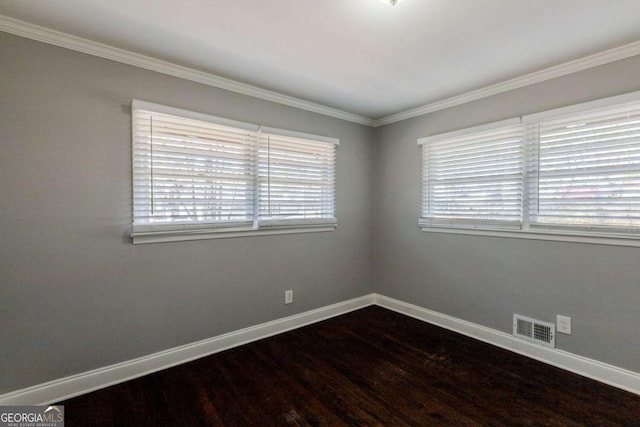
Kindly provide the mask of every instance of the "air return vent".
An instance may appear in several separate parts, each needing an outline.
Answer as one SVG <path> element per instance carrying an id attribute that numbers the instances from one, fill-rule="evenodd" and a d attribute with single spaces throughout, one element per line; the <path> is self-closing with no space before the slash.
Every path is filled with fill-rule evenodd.
<path id="1" fill-rule="evenodd" d="M 518 337 L 550 347 L 555 347 L 555 324 L 544 322 L 526 317 L 514 313 L 513 324 L 513 334 Z"/>

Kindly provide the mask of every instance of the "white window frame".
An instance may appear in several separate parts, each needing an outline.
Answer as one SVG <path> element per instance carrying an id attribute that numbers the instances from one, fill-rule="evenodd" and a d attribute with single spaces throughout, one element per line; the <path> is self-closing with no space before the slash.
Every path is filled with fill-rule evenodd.
<path id="1" fill-rule="evenodd" d="M 423 232 L 488 236 L 502 238 L 522 238 L 526 239 L 622 246 L 640 247 L 640 230 L 635 234 L 594 229 L 588 230 L 572 230 L 554 227 L 546 227 L 539 225 L 533 226 L 529 224 L 530 213 L 529 209 L 530 187 L 526 181 L 533 176 L 528 166 L 525 177 L 522 212 L 522 229 L 506 230 L 482 226 L 470 228 L 456 227 L 430 226 L 419 220 L 418 224 Z M 629 93 L 523 116 L 478 126 L 426 137 L 418 139 L 418 146 L 433 140 L 439 140 L 457 137 L 503 126 L 521 123 L 527 128 L 528 137 L 525 143 L 525 163 L 531 158 L 527 153 L 531 150 L 537 149 L 537 135 L 533 135 L 537 124 L 544 120 L 561 117 L 606 107 L 613 107 L 627 103 L 640 101 L 640 91 Z M 423 179 L 421 190 L 425 191 Z"/>
<path id="2" fill-rule="evenodd" d="M 243 227 L 233 227 L 217 226 L 216 222 L 204 223 L 197 222 L 175 225 L 167 224 L 157 227 L 150 225 L 137 225 L 133 222 L 131 236 L 134 244 L 139 244 L 240 237 L 334 231 L 338 225 L 335 213 L 335 183 L 333 189 L 333 218 L 305 219 L 282 221 L 276 224 L 270 223 L 260 224 L 258 216 L 257 153 L 255 157 L 254 184 L 254 219 L 251 226 Z M 259 143 L 259 134 L 264 133 L 330 144 L 339 145 L 339 139 L 282 129 L 261 126 L 257 124 L 248 123 L 211 115 L 133 99 L 131 106 L 132 110 L 132 165 L 135 165 L 135 137 L 134 110 L 143 110 L 227 126 L 244 130 L 255 136 L 256 151 Z M 331 171 L 335 182 L 335 161 Z M 132 194 L 132 204 L 135 208 L 135 194 Z M 135 178 L 131 183 L 135 186 Z"/>
<path id="3" fill-rule="evenodd" d="M 496 175 L 503 180 L 513 181 L 514 191 L 520 190 L 514 198 L 521 197 L 524 185 L 524 175 L 525 163 L 522 157 L 524 146 L 525 132 L 519 119 L 508 119 L 502 121 L 465 129 L 461 131 L 455 131 L 430 137 L 420 138 L 417 144 L 422 145 L 423 153 L 423 188 L 422 192 L 424 196 L 428 194 L 429 178 L 431 174 L 427 165 L 429 153 L 433 150 L 446 157 L 451 156 L 451 152 L 443 152 L 431 147 L 438 144 L 461 143 L 465 145 L 466 153 L 471 146 L 475 146 L 477 140 L 470 142 L 465 140 L 466 136 L 482 138 L 482 142 L 494 143 L 497 139 L 504 139 L 504 132 L 508 133 L 511 140 L 519 133 L 522 139 L 518 155 L 514 155 L 511 159 L 519 159 L 520 164 L 516 174 L 516 165 L 512 164 L 509 172 L 512 176 L 507 179 L 504 175 Z M 513 229 L 521 227 L 521 222 L 513 219 L 505 220 L 470 218 L 465 219 L 459 218 L 450 219 L 425 216 L 419 220 L 420 226 L 430 228 L 497 229 Z M 422 209 L 424 214 L 427 209 L 433 213 L 429 207 L 431 199 L 427 200 L 423 199 Z M 489 184 L 495 184 L 499 181 L 493 178 Z M 507 148 L 513 150 L 515 143 Z M 499 173 L 493 169 L 492 173 Z M 466 181 L 471 179 L 465 177 Z"/>

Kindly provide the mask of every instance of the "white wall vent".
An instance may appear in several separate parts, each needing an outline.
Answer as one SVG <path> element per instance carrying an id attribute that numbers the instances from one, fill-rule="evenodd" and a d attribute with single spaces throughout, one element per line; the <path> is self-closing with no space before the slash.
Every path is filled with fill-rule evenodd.
<path id="1" fill-rule="evenodd" d="M 555 347 L 555 324 L 544 322 L 516 314 L 514 314 L 513 321 L 513 335 L 527 340 L 551 347 Z"/>

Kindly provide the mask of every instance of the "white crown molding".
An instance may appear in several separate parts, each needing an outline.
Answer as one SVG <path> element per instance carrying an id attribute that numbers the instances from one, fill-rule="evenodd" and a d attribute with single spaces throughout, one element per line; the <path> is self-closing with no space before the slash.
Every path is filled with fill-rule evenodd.
<path id="1" fill-rule="evenodd" d="M 567 75 L 624 59 L 640 54 L 640 40 L 622 46 L 601 52 L 512 79 L 472 91 L 431 103 L 412 109 L 375 120 L 373 126 L 377 127 L 405 120 L 484 98 Z"/>
<path id="2" fill-rule="evenodd" d="M 473 338 L 539 361 L 577 374 L 630 392 L 640 395 L 640 374 L 598 361 L 554 348 L 546 347 L 517 338 L 509 334 L 477 324 L 473 323 L 378 294 L 373 294 L 374 304 L 426 322 Z"/>
<path id="3" fill-rule="evenodd" d="M 12 18 L 0 15 L 0 30 L 9 33 L 99 57 L 188 80 L 249 96 L 332 117 L 372 127 L 379 127 L 441 110 L 570 74 L 631 57 L 640 54 L 640 40 L 625 45 L 505 81 L 428 104 L 402 112 L 377 119 L 373 119 L 261 88 L 175 64 L 46 28 Z"/>
<path id="4" fill-rule="evenodd" d="M 5 16 L 0 14 L 0 30 L 9 33 L 46 43 L 118 62 L 180 78 L 241 94 L 332 117 L 369 126 L 373 126 L 375 120 L 355 114 L 297 98 L 218 76 L 147 56 L 57 31 Z"/>

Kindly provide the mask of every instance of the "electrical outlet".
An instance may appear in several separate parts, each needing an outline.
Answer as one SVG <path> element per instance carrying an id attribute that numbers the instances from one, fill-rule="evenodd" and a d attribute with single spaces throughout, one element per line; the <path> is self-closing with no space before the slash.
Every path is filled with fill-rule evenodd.
<path id="1" fill-rule="evenodd" d="M 571 318 L 566 316 L 557 315 L 557 332 L 560 333 L 567 334 L 571 335 Z"/>
<path id="2" fill-rule="evenodd" d="M 289 304 L 293 303 L 293 290 L 286 290 L 285 293 L 285 304 Z"/>

